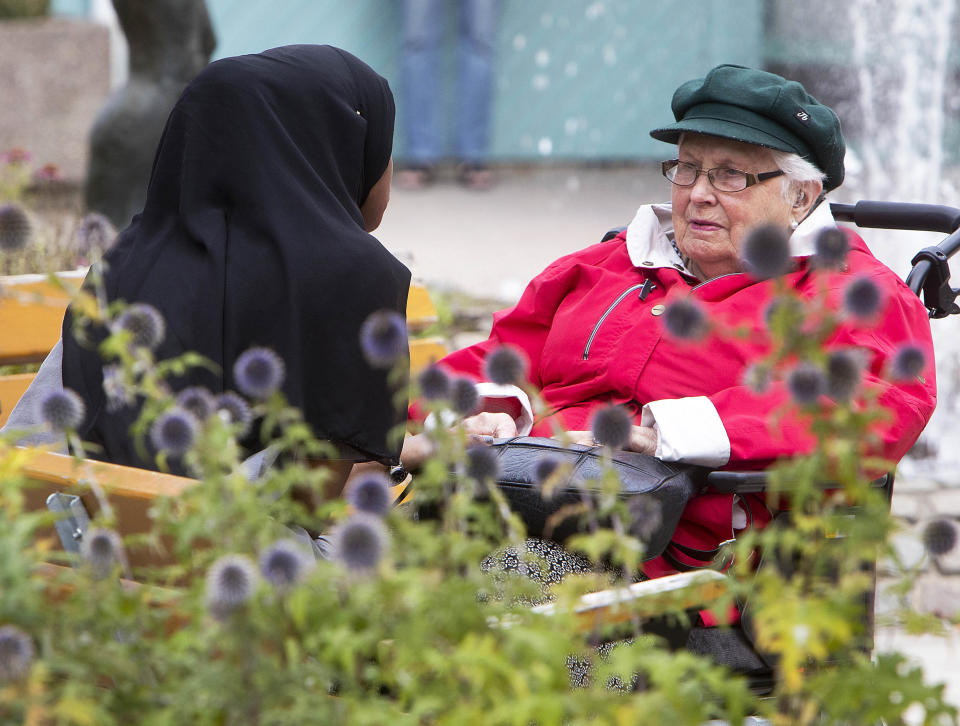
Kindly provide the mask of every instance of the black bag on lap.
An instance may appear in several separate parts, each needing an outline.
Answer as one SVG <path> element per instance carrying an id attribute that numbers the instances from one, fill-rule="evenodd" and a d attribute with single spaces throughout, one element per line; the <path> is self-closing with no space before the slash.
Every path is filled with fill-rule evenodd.
<path id="1" fill-rule="evenodd" d="M 498 458 L 500 470 L 498 485 L 512 508 L 523 519 L 529 536 L 550 539 L 561 543 L 573 534 L 583 530 L 583 514 L 574 512 L 551 523 L 549 518 L 563 508 L 578 504 L 597 490 L 603 469 L 603 452 L 601 448 L 574 444 L 564 445 L 557 440 L 537 437 L 517 437 L 495 440 L 490 446 Z M 667 463 L 649 455 L 626 451 L 614 451 L 609 460 L 622 485 L 619 496 L 627 501 L 632 514 L 640 516 L 633 529 L 645 543 L 644 560 L 651 559 L 661 554 L 669 542 L 687 502 L 704 488 L 708 469 L 688 464 Z M 562 478 L 549 498 L 542 497 L 537 480 L 546 457 L 562 468 Z"/>

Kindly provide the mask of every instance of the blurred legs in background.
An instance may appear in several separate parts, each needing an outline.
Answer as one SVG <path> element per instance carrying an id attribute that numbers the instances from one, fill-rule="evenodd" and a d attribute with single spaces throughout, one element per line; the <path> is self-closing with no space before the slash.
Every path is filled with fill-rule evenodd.
<path id="1" fill-rule="evenodd" d="M 443 121 L 446 101 L 442 88 L 442 47 L 445 8 L 451 5 L 447 0 L 401 0 L 403 42 L 400 68 L 403 99 L 401 122 L 405 142 L 404 165 L 398 173 L 398 184 L 410 188 L 422 187 L 432 182 L 434 166 L 444 157 L 445 128 Z M 501 5 L 500 0 L 462 0 L 456 2 L 457 20 L 456 75 L 454 112 L 453 155 L 458 164 L 458 179 L 470 188 L 487 188 L 493 180 L 486 161 L 494 80 L 493 63 L 497 28 Z"/>

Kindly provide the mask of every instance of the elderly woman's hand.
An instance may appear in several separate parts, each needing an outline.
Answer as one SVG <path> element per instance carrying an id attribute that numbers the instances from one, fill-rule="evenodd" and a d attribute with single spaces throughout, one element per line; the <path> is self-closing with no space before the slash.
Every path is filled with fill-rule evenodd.
<path id="1" fill-rule="evenodd" d="M 658 441 L 657 432 L 651 427 L 647 427 L 635 425 L 631 427 L 630 437 L 625 450 L 651 455 L 655 454 Z M 589 446 L 597 445 L 592 433 L 588 431 L 571 431 L 566 434 L 573 443 Z"/>
<path id="2" fill-rule="evenodd" d="M 506 413 L 498 413 L 482 412 L 463 420 L 462 426 L 466 433 L 473 439 L 482 439 L 482 437 L 503 438 L 515 437 L 519 434 L 514 418 Z"/>
<path id="3" fill-rule="evenodd" d="M 516 423 L 512 416 L 506 413 L 497 413 L 483 412 L 462 420 L 461 426 L 473 443 L 488 443 L 491 438 L 510 438 L 518 435 Z M 406 469 L 411 470 L 419 468 L 433 453 L 433 443 L 426 433 L 406 434 L 401 453 L 401 462 Z"/>

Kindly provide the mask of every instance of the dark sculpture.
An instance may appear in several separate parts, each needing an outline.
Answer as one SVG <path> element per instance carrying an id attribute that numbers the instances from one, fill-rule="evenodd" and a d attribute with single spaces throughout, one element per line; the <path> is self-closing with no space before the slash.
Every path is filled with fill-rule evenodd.
<path id="1" fill-rule="evenodd" d="M 90 156 L 85 191 L 85 203 L 88 210 L 104 213 L 120 230 L 128 225 L 132 216 L 142 210 L 153 159 L 167 116 L 187 83 L 208 63 L 216 41 L 204 0 L 113 0 L 113 5 L 129 45 L 129 79 L 127 85 L 113 93 L 96 119 L 90 135 Z"/>

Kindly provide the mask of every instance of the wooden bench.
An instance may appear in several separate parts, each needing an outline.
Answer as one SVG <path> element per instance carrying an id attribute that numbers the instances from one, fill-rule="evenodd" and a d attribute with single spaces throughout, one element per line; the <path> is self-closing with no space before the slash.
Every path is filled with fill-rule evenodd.
<path id="1" fill-rule="evenodd" d="M 41 362 L 59 339 L 64 312 L 71 294 L 53 285 L 44 275 L 22 275 L 0 278 L 0 290 L 4 291 L 0 299 L 0 366 Z M 418 336 L 437 321 L 437 312 L 426 288 L 420 284 L 413 284 L 410 289 L 407 307 L 408 328 L 412 336 L 409 342 L 412 371 L 416 372 L 445 355 L 447 351 L 442 338 Z M 33 379 L 33 373 L 0 375 L 0 427 L 4 424 L 14 406 Z M 79 288 L 86 271 L 81 269 L 73 272 L 58 273 L 58 277 L 70 292 Z"/>

